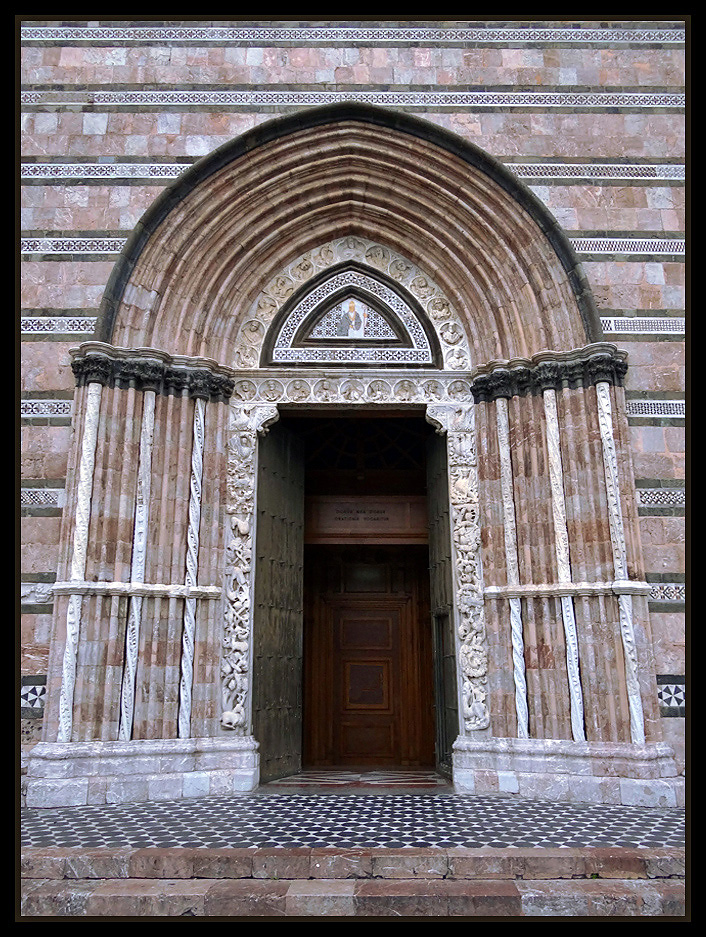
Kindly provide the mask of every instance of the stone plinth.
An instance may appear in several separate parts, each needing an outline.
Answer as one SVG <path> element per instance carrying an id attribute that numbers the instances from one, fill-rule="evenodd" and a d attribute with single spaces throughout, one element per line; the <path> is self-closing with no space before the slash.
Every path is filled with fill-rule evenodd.
<path id="1" fill-rule="evenodd" d="M 79 806 L 93 804 L 111 804 L 178 799 L 247 792 L 257 787 L 259 779 L 259 757 L 257 741 L 250 737 L 139 740 L 127 742 L 106 742 L 38 743 L 31 751 L 28 762 L 26 803 L 28 807 Z"/>
<path id="2" fill-rule="evenodd" d="M 597 803 L 657 807 L 684 806 L 684 778 L 678 775 L 674 754 L 670 746 L 660 743 L 637 745 L 625 743 L 576 742 L 565 740 L 539 739 L 488 738 L 480 740 L 460 736 L 453 745 L 453 782 L 458 791 L 482 794 L 493 793 L 514 794 L 520 797 L 555 801 Z"/>

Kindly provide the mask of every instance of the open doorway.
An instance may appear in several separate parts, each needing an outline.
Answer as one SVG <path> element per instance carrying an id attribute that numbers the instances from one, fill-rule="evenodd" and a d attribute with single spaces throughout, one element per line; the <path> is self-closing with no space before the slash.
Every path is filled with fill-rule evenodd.
<path id="1" fill-rule="evenodd" d="M 449 763 L 456 706 L 453 642 L 439 631 L 439 622 L 451 622 L 450 560 L 445 448 L 420 411 L 308 411 L 285 411 L 262 442 L 258 478 L 258 514 L 253 679 L 253 728 L 260 745 L 262 781 L 285 776 L 305 767 L 389 768 L 396 767 L 443 767 Z"/>

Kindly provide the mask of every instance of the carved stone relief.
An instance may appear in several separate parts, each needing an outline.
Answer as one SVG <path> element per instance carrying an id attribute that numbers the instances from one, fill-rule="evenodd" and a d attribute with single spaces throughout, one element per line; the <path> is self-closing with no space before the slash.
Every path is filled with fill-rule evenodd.
<path id="1" fill-rule="evenodd" d="M 325 244 L 299 257 L 273 277 L 245 315 L 235 346 L 233 368 L 253 368 L 260 355 L 265 333 L 282 305 L 303 283 L 329 268 L 349 259 L 381 271 L 399 283 L 414 297 L 437 327 L 445 368 L 462 369 L 469 367 L 471 359 L 466 333 L 460 318 L 438 285 L 416 265 L 390 248 L 363 238 L 349 236 Z M 421 356 L 423 350 L 420 345 L 417 349 L 396 349 L 394 357 L 398 362 L 425 363 Z M 403 310 L 398 310 L 414 335 L 414 323 Z"/>
<path id="2" fill-rule="evenodd" d="M 265 434 L 268 425 L 279 418 L 276 405 L 231 406 L 227 454 L 227 501 L 228 527 L 225 563 L 225 592 L 226 598 L 221 667 L 222 709 L 221 726 L 242 735 L 247 733 L 249 721 L 248 711 L 251 661 L 253 551 L 255 524 L 255 493 L 257 462 L 257 433 Z"/>
<path id="3" fill-rule="evenodd" d="M 449 486 L 451 510 L 452 546 L 455 559 L 455 588 L 457 611 L 456 626 L 463 727 L 467 732 L 487 729 L 490 723 L 489 702 L 487 698 L 488 664 L 488 653 L 483 604 L 483 584 L 480 557 L 480 529 L 477 466 L 474 431 L 474 416 L 472 407 L 428 406 L 426 419 L 447 435 Z"/>

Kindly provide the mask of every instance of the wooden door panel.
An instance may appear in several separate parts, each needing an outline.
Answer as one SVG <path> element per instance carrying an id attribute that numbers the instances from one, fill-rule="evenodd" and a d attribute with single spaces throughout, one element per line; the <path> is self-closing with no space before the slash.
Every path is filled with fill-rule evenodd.
<path id="1" fill-rule="evenodd" d="M 371 554 L 360 556 L 347 547 L 346 562 L 341 563 L 341 552 L 318 553 L 310 568 L 305 629 L 305 761 L 311 765 L 417 765 L 433 763 L 433 727 L 431 693 L 431 641 L 426 584 L 428 569 L 424 554 L 417 552 L 404 557 L 404 547 L 377 552 L 377 564 Z M 383 586 L 385 591 L 375 592 L 359 588 L 367 583 Z"/>

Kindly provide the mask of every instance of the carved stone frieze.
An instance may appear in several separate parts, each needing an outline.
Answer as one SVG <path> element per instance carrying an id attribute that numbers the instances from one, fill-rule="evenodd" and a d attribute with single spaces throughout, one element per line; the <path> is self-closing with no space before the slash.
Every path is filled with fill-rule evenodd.
<path id="1" fill-rule="evenodd" d="M 78 386 L 95 383 L 107 386 L 125 388 L 132 386 L 141 391 L 152 391 L 158 394 L 179 394 L 186 392 L 189 397 L 207 400 L 226 400 L 232 395 L 234 387 L 232 373 L 208 359 L 175 357 L 154 349 L 125 349 L 97 342 L 87 342 L 71 352 L 72 356 L 71 366 Z"/>
<path id="2" fill-rule="evenodd" d="M 478 369 L 472 381 L 472 391 L 475 402 L 487 401 L 531 394 L 541 394 L 546 390 L 560 391 L 563 387 L 574 388 L 592 386 L 600 382 L 621 385 L 627 370 L 626 354 L 609 343 L 595 343 L 584 348 L 564 353 L 543 352 L 530 359 L 514 359 L 504 362 L 491 362 Z"/>
<path id="3" fill-rule="evenodd" d="M 221 727 L 241 735 L 247 734 L 249 718 L 248 712 L 251 666 L 253 552 L 255 525 L 255 495 L 257 464 L 257 439 L 279 415 L 275 405 L 255 405 L 251 406 L 233 406 L 230 414 L 229 437 L 227 443 L 227 503 L 228 527 L 225 557 L 225 617 L 222 641 L 221 676 L 222 710 Z"/>
<path id="4" fill-rule="evenodd" d="M 470 365 L 470 350 L 462 321 L 437 283 L 415 264 L 392 249 L 364 238 L 350 236 L 329 242 L 302 255 L 274 276 L 246 312 L 235 346 L 233 366 L 237 368 L 252 368 L 260 358 L 265 332 L 289 297 L 307 281 L 346 261 L 353 261 L 383 273 L 409 292 L 436 327 L 445 369 L 467 369 Z M 384 291 L 380 297 L 392 305 L 411 337 L 413 347 L 408 349 L 360 349 L 317 351 L 317 362 L 339 364 L 352 360 L 360 364 L 386 361 L 399 365 L 417 365 L 429 362 L 425 336 L 414 314 L 398 296 L 373 277 L 369 277 L 368 286 L 376 293 Z M 289 330 L 277 344 L 286 347 L 291 362 L 313 355 L 311 349 L 289 349 L 289 342 L 303 319 L 332 288 L 341 286 L 337 282 L 329 287 L 324 283 L 318 285 L 316 296 L 304 298 L 294 311 L 296 315 L 289 325 Z M 260 324 L 262 332 L 257 334 L 253 329 L 253 321 Z"/>
<path id="5" fill-rule="evenodd" d="M 480 556 L 481 534 L 479 512 L 479 498 L 473 408 L 469 406 L 434 405 L 427 408 L 427 420 L 437 427 L 438 432 L 447 434 L 449 495 L 451 511 L 451 531 L 454 562 L 458 667 L 460 680 L 463 726 L 466 732 L 487 729 L 491 721 L 487 695 L 488 669 L 488 652 L 483 603 L 483 585 Z"/>

